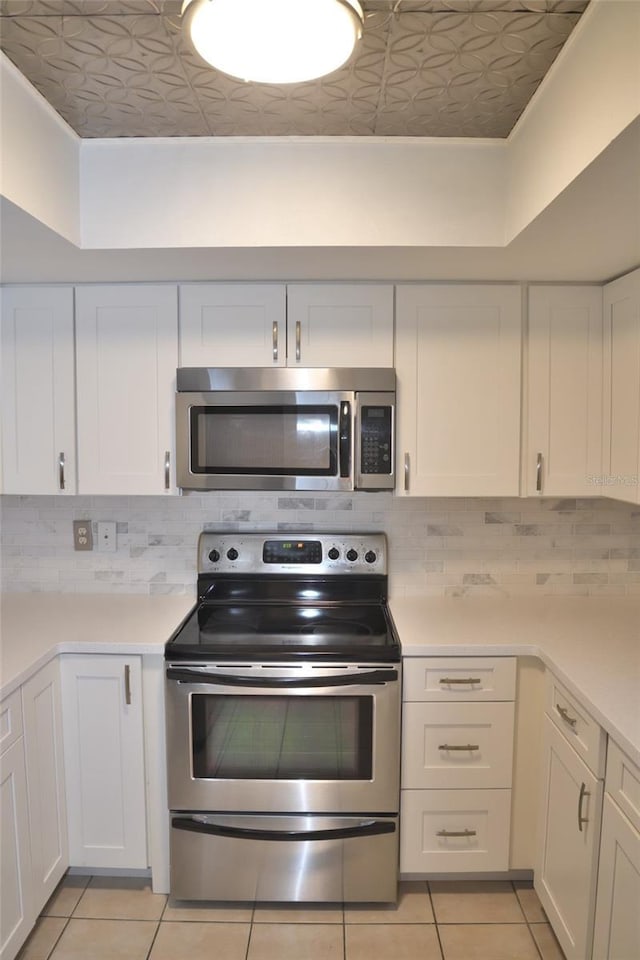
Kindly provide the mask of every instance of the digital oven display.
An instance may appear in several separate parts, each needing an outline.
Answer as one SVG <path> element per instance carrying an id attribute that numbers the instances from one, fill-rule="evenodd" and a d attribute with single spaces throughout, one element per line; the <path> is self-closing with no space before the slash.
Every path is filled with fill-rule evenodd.
<path id="1" fill-rule="evenodd" d="M 320 541 L 310 540 L 266 540 L 263 547 L 263 561 L 266 565 L 270 563 L 279 564 L 318 564 L 322 562 L 322 546 Z"/>

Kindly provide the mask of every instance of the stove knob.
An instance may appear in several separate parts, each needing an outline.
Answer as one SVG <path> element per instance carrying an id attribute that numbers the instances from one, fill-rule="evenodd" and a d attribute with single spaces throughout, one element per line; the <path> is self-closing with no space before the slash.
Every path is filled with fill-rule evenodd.
<path id="1" fill-rule="evenodd" d="M 210 561 L 214 563 L 218 562 L 220 559 L 220 552 L 216 549 L 212 549 L 208 555 Z"/>
<path id="2" fill-rule="evenodd" d="M 377 556 L 375 552 L 371 550 L 370 550 L 366 552 L 365 557 L 365 561 L 370 564 L 375 562 L 377 558 Z"/>
<path id="3" fill-rule="evenodd" d="M 339 557 L 339 551 L 337 548 L 333 547 L 329 549 L 328 554 L 327 554 L 329 559 L 333 560 L 337 560 Z"/>
<path id="4" fill-rule="evenodd" d="M 229 560 L 233 561 L 237 559 L 238 557 L 238 550 L 232 547 L 228 550 L 226 555 Z"/>
<path id="5" fill-rule="evenodd" d="M 347 560 L 351 562 L 357 561 L 358 555 L 357 551 L 352 548 L 347 551 L 346 556 Z"/>

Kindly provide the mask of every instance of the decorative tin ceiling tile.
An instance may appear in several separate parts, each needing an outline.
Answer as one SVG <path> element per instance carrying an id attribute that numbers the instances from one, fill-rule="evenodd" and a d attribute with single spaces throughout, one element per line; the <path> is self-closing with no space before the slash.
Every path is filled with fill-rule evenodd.
<path id="1" fill-rule="evenodd" d="M 83 137 L 344 135 L 506 137 L 587 5 L 587 0 L 364 0 L 365 24 L 362 40 L 352 61 L 328 77 L 302 84 L 276 86 L 244 83 L 204 65 L 181 32 L 180 0 L 0 0 L 0 48 L 76 131 Z"/>

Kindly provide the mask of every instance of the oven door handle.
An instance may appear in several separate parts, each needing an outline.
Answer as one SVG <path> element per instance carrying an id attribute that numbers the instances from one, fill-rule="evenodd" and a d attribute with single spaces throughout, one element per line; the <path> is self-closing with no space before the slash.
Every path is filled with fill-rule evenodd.
<path id="1" fill-rule="evenodd" d="M 173 817 L 172 828 L 202 834 L 242 839 L 280 841 L 335 840 L 380 835 L 396 832 L 395 822 L 389 821 L 364 820 L 354 826 L 316 830 L 266 830 L 233 826 L 204 822 L 185 817 Z"/>
<path id="2" fill-rule="evenodd" d="M 303 677 L 273 677 L 259 678 L 247 676 L 223 674 L 218 675 L 201 673 L 197 671 L 171 667 L 166 670 L 166 678 L 177 682 L 250 687 L 290 689 L 295 688 L 328 688 L 339 686 L 380 685 L 398 680 L 398 671 L 394 669 L 369 671 L 358 674 L 346 674 L 333 676 Z"/>

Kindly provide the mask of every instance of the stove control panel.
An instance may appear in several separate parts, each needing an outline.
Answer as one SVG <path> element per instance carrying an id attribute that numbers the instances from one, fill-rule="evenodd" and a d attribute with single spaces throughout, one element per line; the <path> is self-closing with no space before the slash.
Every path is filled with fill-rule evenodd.
<path id="1" fill-rule="evenodd" d="M 231 531 L 227 532 L 204 532 L 200 535 L 198 551 L 198 573 L 278 574 L 307 573 L 327 575 L 348 573 L 362 575 L 372 574 L 387 575 L 387 541 L 384 533 L 338 534 L 293 533 L 283 537 L 280 533 L 246 533 Z"/>

